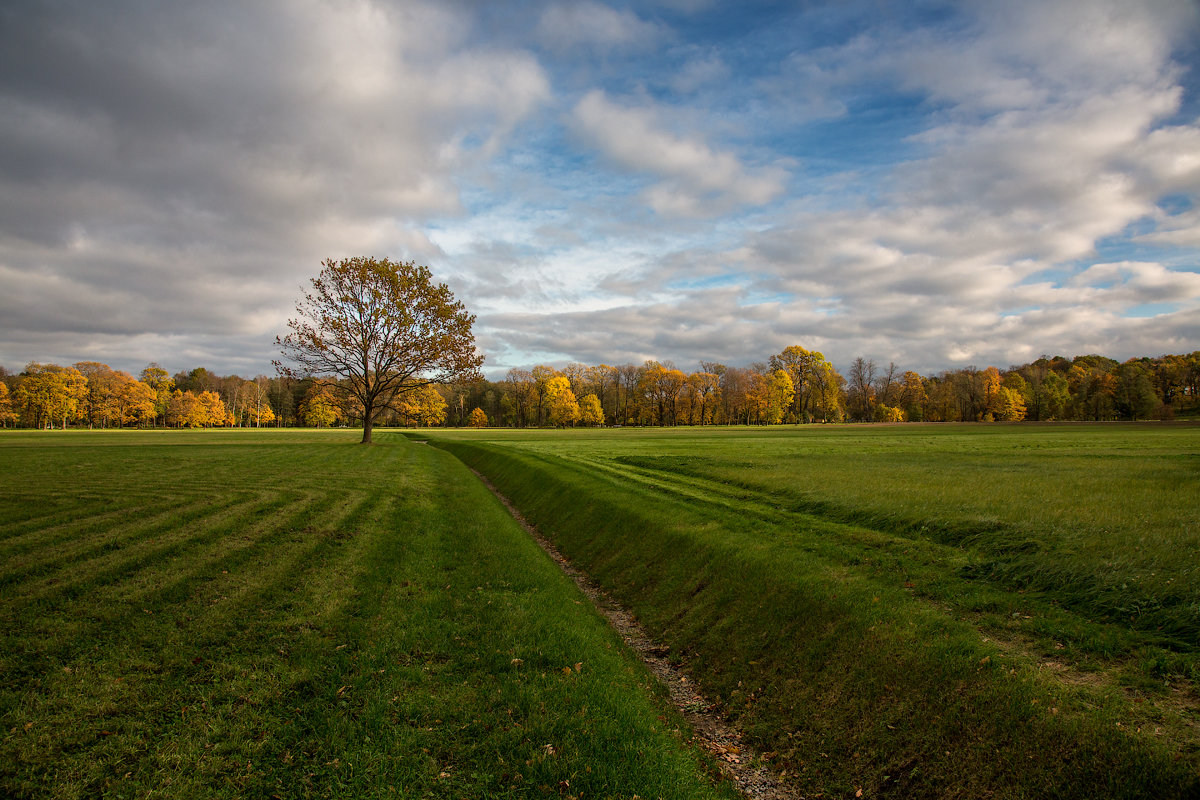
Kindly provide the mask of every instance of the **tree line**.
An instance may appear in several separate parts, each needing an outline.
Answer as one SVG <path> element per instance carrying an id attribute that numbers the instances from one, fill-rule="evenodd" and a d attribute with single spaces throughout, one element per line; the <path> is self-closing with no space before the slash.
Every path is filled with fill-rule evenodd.
<path id="1" fill-rule="evenodd" d="M 1047 357 L 1010 369 L 965 367 L 928 376 L 857 357 L 841 375 L 821 353 L 794 346 L 744 368 L 706 361 L 688 373 L 667 362 L 592 366 L 576 363 L 509 370 L 504 379 L 423 385 L 408 392 L 376 419 L 379 425 L 508 427 L 754 425 L 836 422 L 1118 420 L 1169 419 L 1200 414 L 1200 352 L 1120 361 L 1101 356 Z M 339 379 L 289 376 L 219 376 L 202 367 L 171 374 L 153 362 L 136 377 L 98 362 L 79 362 L 69 366 L 31 363 L 17 375 L 0 368 L 0 425 L 7 427 L 229 427 L 362 425 L 363 407 L 349 395 L 333 391 Z"/>
<path id="2" fill-rule="evenodd" d="M 927 376 L 859 357 L 842 374 L 819 352 L 794 346 L 743 368 L 705 361 L 693 372 L 684 372 L 668 362 L 591 366 L 574 363 L 559 369 L 549 366 L 510 370 L 504 380 L 441 387 L 447 402 L 447 425 L 470 426 L 472 410 L 479 409 L 490 425 L 516 427 L 587 425 L 755 425 L 833 422 L 910 422 L 1100 420 L 1170 419 L 1200 414 L 1200 352 L 1119 361 L 1099 355 L 1045 357 L 1010 369 L 967 367 Z"/>

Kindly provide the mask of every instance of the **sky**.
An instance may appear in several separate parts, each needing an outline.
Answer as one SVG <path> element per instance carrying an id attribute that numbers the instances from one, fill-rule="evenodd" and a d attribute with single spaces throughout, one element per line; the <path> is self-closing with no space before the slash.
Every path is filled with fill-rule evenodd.
<path id="1" fill-rule="evenodd" d="M 99 361 L 135 374 L 152 361 L 173 372 L 201 366 L 219 374 L 270 374 L 289 315 L 323 260 L 366 256 L 424 263 L 476 317 L 475 334 L 490 379 L 533 364 L 670 362 L 689 372 L 702 360 L 744 366 L 796 345 L 821 352 L 841 370 L 857 356 L 927 374 L 970 365 L 1008 367 L 1051 355 L 1151 356 L 1200 350 L 1200 4 L 1193 0 L 1064 0 L 705 2 L 278 0 L 189 3 L 14 0 L 0 6 L 0 366 Z"/>

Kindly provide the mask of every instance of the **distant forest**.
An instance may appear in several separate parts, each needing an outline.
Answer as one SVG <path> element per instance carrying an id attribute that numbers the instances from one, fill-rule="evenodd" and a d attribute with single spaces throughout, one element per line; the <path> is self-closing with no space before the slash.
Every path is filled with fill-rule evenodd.
<path id="1" fill-rule="evenodd" d="M 758 425 L 842 422 L 902 422 L 1108 420 L 1200 418 L 1200 352 L 1117 361 L 1103 356 L 1047 357 L 1010 369 L 965 367 L 928 376 L 857 357 L 843 376 L 820 353 L 795 346 L 745 368 L 704 361 L 690 374 L 667 362 L 589 366 L 572 362 L 561 369 L 543 365 L 509 371 L 503 380 L 421 387 L 399 397 L 377 420 L 379 425 L 542 427 L 595 426 Z M 201 367 L 171 375 L 153 362 L 136 377 L 98 362 L 81 362 L 68 366 L 31 363 L 17 375 L 0 367 L 0 427 L 42 428 L 337 426 L 360 424 L 361 413 L 339 402 L 329 379 L 307 378 L 218 376 Z"/>

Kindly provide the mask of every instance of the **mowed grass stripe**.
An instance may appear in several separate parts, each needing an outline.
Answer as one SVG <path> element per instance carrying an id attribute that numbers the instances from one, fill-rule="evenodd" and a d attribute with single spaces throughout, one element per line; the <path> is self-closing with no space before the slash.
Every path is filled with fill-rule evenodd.
<path id="1" fill-rule="evenodd" d="M 337 526 L 355 508 L 346 506 L 346 497 L 329 493 L 298 502 L 299 493 L 261 495 L 245 501 L 194 507 L 176 524 L 145 532 L 126 549 L 90 559 L 80 558 L 60 566 L 67 579 L 52 575 L 13 588 L 9 607 L 16 616 L 27 613 L 44 623 L 75 629 L 90 623 L 98 625 L 112 624 L 119 616 L 137 612 L 146 603 L 181 602 L 187 594 L 218 580 L 237 565 L 279 549 L 279 539 L 292 535 L 299 543 L 314 522 Z"/>
<path id="2" fill-rule="evenodd" d="M 294 493 L 280 497 L 282 503 L 278 509 L 259 507 L 253 516 L 236 523 L 236 527 L 222 525 L 205 530 L 191 541 L 196 547 L 172 553 L 139 566 L 126 581 L 98 588 L 92 595 L 106 605 L 180 602 L 188 589 L 202 603 L 221 595 L 229 575 L 239 573 L 243 567 L 251 569 L 258 565 L 273 569 L 273 561 L 291 558 L 291 550 L 304 550 L 319 542 L 319 537 L 304 535 L 304 526 L 315 517 L 320 517 L 339 499 L 331 495 L 303 496 Z"/>
<path id="3" fill-rule="evenodd" d="M 285 516 L 258 515 L 257 525 L 244 527 L 243 517 L 220 515 L 207 528 L 180 531 L 167 545 L 139 551 L 134 558 L 111 564 L 105 558 L 106 569 L 88 574 L 86 561 L 74 564 L 80 580 L 46 591 L 46 581 L 33 581 L 27 591 L 15 591 L 0 616 L 20 631 L 15 640 L 36 653 L 36 658 L 27 659 L 21 668 L 36 671 L 57 663 L 70 664 L 102 631 L 116 628 L 130 636 L 154 609 L 169 608 L 168 619 L 202 616 L 205 603 L 233 567 L 250 562 L 254 553 L 276 555 L 278 541 L 294 532 L 288 525 L 309 515 L 310 506 L 298 504 Z M 245 507 L 261 510 L 278 506 L 281 498 L 260 498 Z M 178 605 L 189 600 L 191 607 Z"/>
<path id="4" fill-rule="evenodd" d="M 0 554 L 16 553 L 29 547 L 25 540 L 32 540 L 39 545 L 57 532 L 70 537 L 79 529 L 91 525 L 102 530 L 110 523 L 142 505 L 136 501 L 128 502 L 117 508 L 106 508 L 93 497 L 72 496 L 56 498 L 47 504 L 43 491 L 8 495 L 0 525 Z M 176 498 L 179 505 L 187 501 Z"/>
<path id="5" fill-rule="evenodd" d="M 0 585 L 46 576 L 81 561 L 93 562 L 106 554 L 115 554 L 126 548 L 168 532 L 184 531 L 195 522 L 251 505 L 256 500 L 242 491 L 221 496 L 209 496 L 203 503 L 190 500 L 153 506 L 134 506 L 95 518 L 88 517 L 49 527 L 44 531 L 32 531 L 22 536 L 18 547 L 0 549 Z"/>
<path id="6" fill-rule="evenodd" d="M 38 578 L 25 585 L 14 587 L 14 596 L 31 601 L 68 602 L 100 587 L 118 582 L 152 564 L 162 564 L 166 559 L 185 557 L 189 552 L 237 532 L 269 529 L 272 525 L 270 515 L 287 507 L 290 497 L 263 493 L 242 501 L 228 504 L 221 501 L 194 504 L 176 519 L 162 522 L 140 533 L 124 545 L 82 562 L 75 561 L 62 565 L 56 574 Z"/>
<path id="7" fill-rule="evenodd" d="M 28 542 L 36 542 L 39 547 L 55 536 L 60 540 L 74 539 L 83 531 L 108 529 L 112 523 L 145 513 L 158 513 L 190 505 L 198 498 L 211 498 L 228 494 L 227 487 L 217 491 L 183 491 L 161 492 L 145 496 L 80 493 L 73 487 L 61 487 L 52 502 L 47 503 L 45 496 L 32 493 L 7 495 L 5 507 L 5 519 L 0 521 L 0 556 L 28 549 Z M 9 512 L 16 515 L 26 512 L 22 519 L 14 522 Z"/>
<path id="8" fill-rule="evenodd" d="M 85 644 L 104 638 L 105 631 L 118 631 L 124 669 L 139 668 L 154 672 L 180 669 L 195 671 L 186 658 L 205 660 L 194 654 L 206 647 L 220 647 L 262 613 L 269 613 L 269 604 L 262 601 L 282 596 L 287 587 L 314 565 L 322 562 L 317 553 L 337 546 L 339 536 L 313 535 L 288 524 L 300 516 L 310 519 L 313 506 L 301 506 L 279 526 L 264 527 L 259 536 L 227 537 L 188 559 L 196 566 L 182 574 L 176 574 L 177 562 L 166 563 L 154 570 L 144 570 L 115 585 L 106 585 L 85 598 L 88 609 L 79 608 L 80 614 L 61 613 L 57 616 L 74 620 L 70 635 L 60 636 L 61 648 L 42 647 L 42 658 L 71 670 L 90 663 L 95 656 Z M 343 506 L 338 513 L 326 515 L 321 521 L 334 526 L 358 508 Z M 330 495 L 320 499 L 331 505 L 340 499 Z M 152 699 L 135 701 L 153 707 Z M 132 699 L 121 706 L 131 708 Z"/>
<path id="9" fill-rule="evenodd" d="M 446 453 L 379 435 L 377 446 L 363 449 L 339 434 L 303 437 L 252 433 L 221 440 L 254 456 L 231 455 L 214 446 L 194 451 L 189 468 L 206 484 L 215 473 L 235 477 L 234 460 L 252 466 L 236 483 L 240 491 L 277 495 L 288 502 L 270 514 L 240 514 L 244 529 L 223 518 L 202 532 L 204 539 L 103 582 L 79 585 L 76 596 L 34 604 L 0 594 L 0 612 L 12 623 L 0 628 L 0 796 L 74 798 L 109 796 L 490 798 L 551 796 L 701 798 L 734 797 L 728 787 L 713 787 L 702 759 L 684 746 L 678 720 L 658 702 L 647 672 L 475 478 Z M 174 439 L 147 436 L 149 459 Z M 87 617 L 74 628 L 46 623 L 70 615 Z"/>
<path id="10" fill-rule="evenodd" d="M 282 606 L 289 604 L 290 594 L 305 581 L 331 573 L 345 577 L 344 566 L 358 562 L 369 536 L 358 520 L 387 502 L 377 496 L 365 496 L 320 517 L 311 516 L 312 505 L 305 509 L 302 517 L 311 524 L 299 529 L 294 524 L 282 526 L 256 541 L 254 548 L 243 548 L 228 555 L 216 565 L 222 568 L 212 579 L 197 584 L 191 595 L 191 604 L 204 607 L 197 617 L 200 629 L 221 630 L 257 615 L 275 616 Z M 343 498 L 330 492 L 320 503 L 328 508 Z M 151 599 L 170 602 L 170 595 L 159 595 Z M 313 608 L 306 608 L 303 612 L 306 618 L 313 618 Z"/>

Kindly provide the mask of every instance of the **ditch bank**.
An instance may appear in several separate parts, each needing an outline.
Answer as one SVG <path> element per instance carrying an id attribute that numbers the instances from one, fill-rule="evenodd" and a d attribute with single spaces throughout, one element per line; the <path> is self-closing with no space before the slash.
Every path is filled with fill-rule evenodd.
<path id="1" fill-rule="evenodd" d="M 521 512 L 480 472 L 471 470 L 502 503 L 513 517 L 565 574 L 571 578 L 597 611 L 622 638 L 626 645 L 637 653 L 657 680 L 667 691 L 673 705 L 685 719 L 695 735 L 690 743 L 699 746 L 713 757 L 722 773 L 736 785 L 741 793 L 752 800 L 792 800 L 799 797 L 789 791 L 763 758 L 746 745 L 739 731 L 727 724 L 700 692 L 698 684 L 679 666 L 668 659 L 669 649 L 651 638 L 629 610 L 619 604 L 585 573 L 574 566 L 556 547 L 525 519 Z"/>
<path id="2" fill-rule="evenodd" d="M 1087 687 L 1063 687 L 1025 660 L 984 641 L 968 623 L 852 566 L 825 561 L 804 540 L 831 530 L 761 531 L 728 525 L 676 498 L 638 487 L 569 460 L 498 445 L 431 438 L 431 444 L 448 451 L 489 480 L 553 546 L 638 619 L 651 637 L 669 648 L 670 659 L 698 679 L 714 709 L 739 730 L 792 790 L 806 797 L 1192 797 L 1200 795 L 1197 755 L 1126 724 L 1116 703 Z"/>

